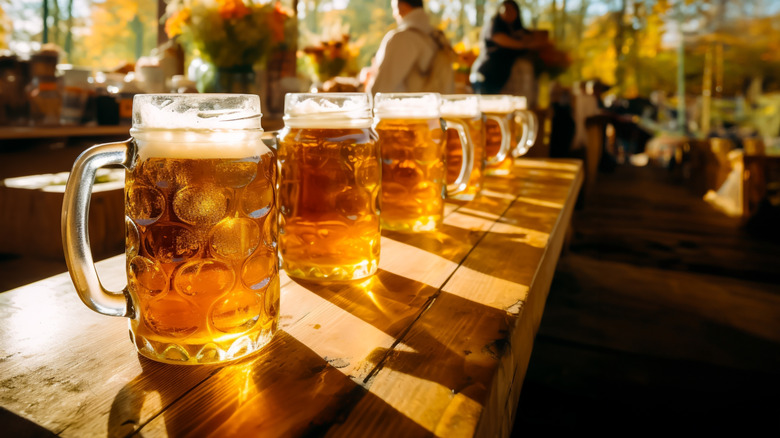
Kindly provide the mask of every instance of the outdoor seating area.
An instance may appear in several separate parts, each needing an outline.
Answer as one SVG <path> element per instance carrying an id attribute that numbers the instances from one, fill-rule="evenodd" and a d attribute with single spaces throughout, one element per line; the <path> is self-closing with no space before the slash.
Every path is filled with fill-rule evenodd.
<path id="1" fill-rule="evenodd" d="M 771 0 L 740 2 L 683 1 L 431 0 L 26 0 L 0 4 L 0 349 L 0 422 L 8 436 L 440 436 L 521 437 L 583 432 L 620 436 L 640 431 L 753 435 L 776 429 L 780 367 L 780 8 Z"/>

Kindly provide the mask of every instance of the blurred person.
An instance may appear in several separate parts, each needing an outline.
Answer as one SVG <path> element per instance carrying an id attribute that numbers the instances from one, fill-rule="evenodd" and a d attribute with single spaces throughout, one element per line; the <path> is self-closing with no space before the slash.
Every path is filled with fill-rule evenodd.
<path id="1" fill-rule="evenodd" d="M 482 29 L 480 54 L 472 66 L 471 81 L 475 91 L 479 94 L 501 94 L 511 75 L 523 78 L 523 82 L 529 82 L 530 71 L 530 82 L 534 82 L 533 65 L 530 60 L 526 59 L 533 49 L 539 48 L 543 42 L 523 26 L 519 7 L 514 0 L 505 0 L 500 3 L 496 13 Z M 517 92 L 509 94 L 518 94 L 525 95 L 529 92 Z M 536 90 L 530 90 L 533 94 Z"/>
<path id="2" fill-rule="evenodd" d="M 392 0 L 393 13 L 398 26 L 385 35 L 376 54 L 370 71 L 362 74 L 367 80 L 366 91 L 372 94 L 379 92 L 385 93 L 396 92 L 419 92 L 424 91 L 446 93 L 452 93 L 454 89 L 454 71 L 451 61 L 446 58 L 442 63 L 438 56 L 441 50 L 454 52 L 440 31 L 431 25 L 429 17 L 423 7 L 423 0 Z"/>

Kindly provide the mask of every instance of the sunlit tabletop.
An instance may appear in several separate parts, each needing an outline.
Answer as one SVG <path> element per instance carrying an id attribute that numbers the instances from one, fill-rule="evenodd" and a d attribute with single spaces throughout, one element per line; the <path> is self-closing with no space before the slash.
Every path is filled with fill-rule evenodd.
<path id="1" fill-rule="evenodd" d="M 282 274 L 280 329 L 269 345 L 247 359 L 219 366 L 178 366 L 155 363 L 138 355 L 129 340 L 127 320 L 94 314 L 81 303 L 66 273 L 0 294 L 0 421 L 5 432 L 20 434 L 49 431 L 60 436 L 125 436 L 136 432 L 143 436 L 296 436 L 305 435 L 395 437 L 431 436 L 508 436 L 536 332 L 583 177 L 580 161 L 518 159 L 511 175 L 487 177 L 483 194 L 474 201 L 448 204 L 444 227 L 435 233 L 411 235 L 383 231 L 379 274 L 365 281 L 347 284 L 320 284 L 291 280 Z M 125 284 L 124 255 L 99 262 L 98 269 L 106 285 L 119 289 Z"/>

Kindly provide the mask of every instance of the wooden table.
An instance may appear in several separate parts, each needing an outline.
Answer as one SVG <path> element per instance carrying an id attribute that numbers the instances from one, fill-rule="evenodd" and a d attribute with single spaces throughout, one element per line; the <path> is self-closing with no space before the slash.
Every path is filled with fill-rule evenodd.
<path id="1" fill-rule="evenodd" d="M 379 274 L 361 283 L 326 285 L 282 279 L 280 329 L 263 351 L 243 360 L 221 366 L 179 366 L 156 363 L 136 355 L 128 339 L 127 321 L 94 314 L 80 302 L 66 273 L 0 294 L 0 419 L 4 433 L 74 436 L 123 436 L 136 432 L 143 436 L 358 436 L 385 437 L 446 436 L 509 436 L 534 338 L 584 173 L 579 160 L 519 160 L 511 176 L 488 178 L 483 196 L 469 203 L 449 204 L 444 227 L 436 233 L 413 235 L 384 232 Z M 108 285 L 117 289 L 124 284 L 124 257 L 118 256 L 99 263 L 99 272 Z"/>

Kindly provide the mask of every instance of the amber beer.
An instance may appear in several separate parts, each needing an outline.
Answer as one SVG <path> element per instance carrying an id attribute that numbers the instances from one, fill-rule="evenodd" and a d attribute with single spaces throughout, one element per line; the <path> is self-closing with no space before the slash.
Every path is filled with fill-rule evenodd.
<path id="1" fill-rule="evenodd" d="M 276 247 L 276 213 L 275 202 L 276 160 L 260 139 L 259 102 L 258 96 L 182 95 L 139 95 L 135 98 L 133 134 L 134 157 L 125 164 L 127 291 L 133 308 L 124 316 L 130 316 L 131 337 L 140 353 L 157 361 L 188 364 L 220 362 L 245 356 L 266 344 L 276 330 L 279 310 L 279 282 Z"/>
<path id="2" fill-rule="evenodd" d="M 291 277 L 316 280 L 352 280 L 374 275 L 378 266 L 380 245 L 380 226 L 378 202 L 381 178 L 376 134 L 371 127 L 371 115 L 368 95 L 361 93 L 321 93 L 317 94 L 287 94 L 285 104 L 285 128 L 280 132 L 278 156 L 281 170 L 280 179 L 279 206 L 281 215 L 279 248 L 283 267 Z"/>
<path id="3" fill-rule="evenodd" d="M 512 150 L 515 146 L 512 141 L 515 105 L 513 96 L 507 95 L 481 95 L 479 99 L 480 109 L 485 116 L 485 147 L 487 160 L 486 165 L 486 175 L 508 175 L 513 164 Z"/>
<path id="4" fill-rule="evenodd" d="M 440 97 L 434 93 L 378 93 L 375 98 L 374 109 L 374 126 L 379 138 L 382 161 L 381 220 L 382 228 L 397 231 L 429 231 L 437 229 L 442 223 L 444 210 L 445 182 L 444 146 L 442 125 L 439 117 Z"/>
<path id="5" fill-rule="evenodd" d="M 473 164 L 462 191 L 449 197 L 461 200 L 473 200 L 481 189 L 486 161 L 484 134 L 484 123 L 477 95 L 442 95 L 441 116 L 446 121 L 458 122 L 466 127 L 465 132 L 460 131 L 455 124 L 445 132 L 445 143 L 447 170 L 446 180 L 448 185 L 456 182 L 463 162 L 463 142 L 467 143 L 473 154 Z"/>

